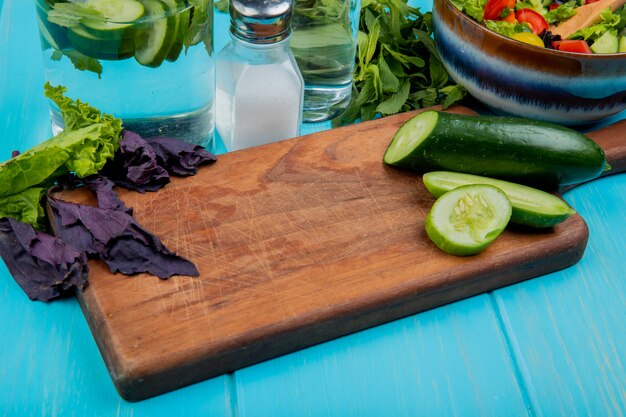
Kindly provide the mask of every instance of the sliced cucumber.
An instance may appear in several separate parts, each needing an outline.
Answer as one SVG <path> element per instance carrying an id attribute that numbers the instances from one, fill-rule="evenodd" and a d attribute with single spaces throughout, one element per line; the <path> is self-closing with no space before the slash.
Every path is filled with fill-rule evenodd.
<path id="1" fill-rule="evenodd" d="M 134 52 L 134 39 L 124 37 L 124 32 L 118 32 L 119 37 L 114 36 L 110 33 L 103 37 L 99 37 L 95 34 L 88 31 L 82 26 L 76 26 L 68 29 L 68 37 L 74 49 L 83 54 L 92 58 L 108 60 L 120 60 L 133 56 Z"/>
<path id="2" fill-rule="evenodd" d="M 144 0 L 144 5 L 147 15 L 152 18 L 147 21 L 138 39 L 138 45 L 135 52 L 135 59 L 142 65 L 152 67 L 158 67 L 164 61 L 168 54 L 173 43 L 176 29 L 176 18 L 171 16 L 167 17 L 169 13 L 169 7 L 163 2 L 159 0 Z"/>
<path id="3" fill-rule="evenodd" d="M 100 31 L 117 30 L 123 29 L 131 26 L 144 15 L 145 11 L 143 4 L 136 0 L 87 0 L 82 4 L 97 11 L 102 15 L 102 19 L 82 19 L 81 22 L 84 26 L 91 29 Z"/>
<path id="4" fill-rule="evenodd" d="M 485 184 L 495 186 L 504 192 L 510 200 L 512 206 L 511 223 L 541 228 L 554 226 L 562 222 L 576 212 L 564 201 L 549 193 L 530 187 L 501 180 L 467 174 L 443 171 L 435 171 L 423 174 L 423 181 L 426 187 L 433 196 L 437 198 L 452 190 L 461 186 L 473 184 Z"/>
<path id="5" fill-rule="evenodd" d="M 578 183 L 595 178 L 603 172 L 606 162 L 603 150 L 593 141 L 577 131 L 554 124 L 521 118 L 493 116 L 469 116 L 433 111 L 423 111 L 408 121 L 398 129 L 384 155 L 385 163 L 423 172 L 442 170 L 468 173 L 503 179 L 545 188 Z"/>
<path id="6" fill-rule="evenodd" d="M 622 35 L 619 40 L 619 44 L 618 51 L 619 53 L 623 53 L 626 52 L 626 35 Z"/>
<path id="7" fill-rule="evenodd" d="M 49 5 L 43 0 L 39 0 L 36 4 L 37 20 L 42 47 L 44 49 L 50 49 L 61 50 L 69 46 L 70 43 L 67 37 L 66 30 L 63 28 L 49 21 L 47 17 L 48 13 L 51 9 Z"/>
<path id="8" fill-rule="evenodd" d="M 454 255 L 464 256 L 476 254 L 482 251 L 498 237 L 508 224 L 512 210 L 511 202 L 503 191 L 491 185 L 477 184 L 475 185 L 465 185 L 454 189 L 444 194 L 435 202 L 428 215 L 425 222 L 425 228 L 428 235 L 435 245 L 445 252 Z"/>
<path id="9" fill-rule="evenodd" d="M 593 52 L 597 54 L 610 54 L 618 52 L 619 42 L 617 32 L 613 30 L 608 30 L 597 39 L 594 42 L 590 47 Z"/>
<path id="10" fill-rule="evenodd" d="M 191 9 L 188 9 L 176 14 L 177 22 L 177 27 L 176 32 L 173 43 L 167 56 L 167 60 L 172 62 L 176 60 L 179 56 L 182 51 L 184 44 L 184 40 L 186 39 L 189 29 L 191 14 Z"/>

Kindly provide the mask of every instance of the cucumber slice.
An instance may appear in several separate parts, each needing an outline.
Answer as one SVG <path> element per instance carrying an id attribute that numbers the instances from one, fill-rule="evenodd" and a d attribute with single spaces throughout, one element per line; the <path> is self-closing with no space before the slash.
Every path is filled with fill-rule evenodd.
<path id="1" fill-rule="evenodd" d="M 512 207 L 511 222 L 522 225 L 541 228 L 554 226 L 562 222 L 576 212 L 564 201 L 549 193 L 533 188 L 522 185 L 500 180 L 474 175 L 443 171 L 436 171 L 423 174 L 423 181 L 426 187 L 433 196 L 437 198 L 452 190 L 461 186 L 473 184 L 485 184 L 495 186 L 504 192 L 510 200 Z"/>
<path id="2" fill-rule="evenodd" d="M 482 251 L 498 237 L 508 224 L 512 210 L 511 204 L 505 193 L 494 186 L 482 184 L 475 184 L 458 187 L 446 193 L 435 202 L 428 215 L 425 222 L 425 228 L 428 235 L 435 245 L 445 252 L 452 255 L 465 256 L 476 254 Z"/>
<path id="3" fill-rule="evenodd" d="M 143 4 L 136 0 L 86 0 L 83 4 L 97 11 L 102 15 L 103 19 L 82 19 L 82 24 L 86 27 L 99 31 L 118 30 L 126 28 L 131 26 L 144 15 L 145 11 Z"/>
<path id="4" fill-rule="evenodd" d="M 188 9 L 176 14 L 177 20 L 177 27 L 173 43 L 168 54 L 166 59 L 171 62 L 176 61 L 183 49 L 184 41 L 188 34 L 191 16 L 191 9 Z"/>
<path id="5" fill-rule="evenodd" d="M 618 51 L 619 53 L 623 53 L 626 52 L 626 35 L 623 35 L 620 37 Z"/>
<path id="6" fill-rule="evenodd" d="M 159 0 L 144 0 L 144 5 L 147 15 L 154 18 L 147 22 L 140 35 L 138 41 L 139 44 L 135 52 L 135 59 L 142 65 L 152 67 L 158 67 L 165 59 L 173 43 L 176 26 L 176 18 L 172 16 L 167 17 L 169 12 L 169 7 L 163 2 Z"/>
<path id="7" fill-rule="evenodd" d="M 75 50 L 85 55 L 95 59 L 112 60 L 119 60 L 131 57 L 134 53 L 134 39 L 124 37 L 124 31 L 117 32 L 118 37 L 113 36 L 110 32 L 102 38 L 80 26 L 68 28 L 67 36 Z"/>
<path id="8" fill-rule="evenodd" d="M 424 111 L 406 122 L 398 129 L 384 155 L 385 163 L 421 172 L 441 170 L 467 173 L 497 178 L 543 188 L 580 183 L 597 177 L 602 173 L 606 165 L 604 152 L 596 143 L 577 131 L 555 124 L 514 117 L 488 116 L 469 116 L 433 111 Z"/>
<path id="9" fill-rule="evenodd" d="M 617 53 L 619 45 L 618 37 L 616 31 L 608 30 L 602 35 L 597 39 L 594 42 L 590 47 L 593 53 L 600 54 L 610 54 Z"/>
<path id="10" fill-rule="evenodd" d="M 68 47 L 70 43 L 65 29 L 49 21 L 47 17 L 48 13 L 51 9 L 49 5 L 43 0 L 39 0 L 36 4 L 37 20 L 42 47 L 44 50 L 49 49 L 61 50 Z"/>

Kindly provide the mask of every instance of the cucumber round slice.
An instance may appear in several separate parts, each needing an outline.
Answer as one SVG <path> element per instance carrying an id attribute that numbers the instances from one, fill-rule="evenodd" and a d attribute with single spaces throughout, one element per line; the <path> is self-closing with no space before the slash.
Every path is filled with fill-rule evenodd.
<path id="1" fill-rule="evenodd" d="M 135 52 L 135 59 L 142 65 L 152 67 L 158 67 L 165 60 L 174 40 L 176 25 L 176 18 L 172 16 L 167 17 L 170 9 L 165 3 L 159 0 L 144 0 L 144 6 L 148 15 L 155 18 L 148 21 L 139 36 L 138 41 L 138 45 Z"/>
<path id="2" fill-rule="evenodd" d="M 429 237 L 440 249 L 449 254 L 461 256 L 473 255 L 482 251 L 498 237 L 508 224 L 511 215 L 512 207 L 508 198 L 503 191 L 491 185 L 478 184 L 461 186 L 446 193 L 435 202 L 428 215 L 425 222 L 425 228 Z"/>
<path id="3" fill-rule="evenodd" d="M 432 195 L 438 198 L 447 192 L 464 185 L 477 184 L 485 184 L 494 186 L 505 192 L 511 203 L 512 207 L 511 222 L 522 225 L 541 228 L 554 226 L 564 221 L 575 212 L 566 202 L 554 195 L 531 187 L 496 179 L 468 174 L 443 171 L 433 171 L 423 175 L 423 181 L 426 187 Z"/>
<path id="4" fill-rule="evenodd" d="M 95 59 L 114 60 L 121 60 L 133 56 L 134 52 L 134 40 L 131 38 L 125 38 L 122 32 L 118 33 L 119 37 L 113 37 L 110 33 L 104 37 L 100 37 L 80 26 L 69 28 L 67 34 L 70 41 L 75 50 L 85 55 Z"/>
<path id="5" fill-rule="evenodd" d="M 92 29 L 101 31 L 114 30 L 119 30 L 130 26 L 144 15 L 145 11 L 143 4 L 136 0 L 86 0 L 83 4 L 102 14 L 102 19 L 82 19 L 81 21 L 84 26 Z"/>

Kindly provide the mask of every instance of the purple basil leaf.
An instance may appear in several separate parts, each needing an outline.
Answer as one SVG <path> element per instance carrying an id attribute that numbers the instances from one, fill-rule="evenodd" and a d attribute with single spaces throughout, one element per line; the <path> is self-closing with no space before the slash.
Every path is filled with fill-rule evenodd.
<path id="1" fill-rule="evenodd" d="M 198 270 L 192 263 L 168 250 L 157 237 L 141 227 L 132 216 L 125 212 L 121 211 L 76 204 L 57 199 L 49 195 L 48 204 L 51 210 L 51 222 L 57 236 L 72 242 L 80 249 L 90 254 L 97 254 L 107 265 L 112 272 L 121 272 L 128 275 L 147 272 L 164 279 L 174 275 L 199 276 Z"/>
<path id="2" fill-rule="evenodd" d="M 215 162 L 217 157 L 198 145 L 194 145 L 176 138 L 162 137 L 147 138 L 147 141 L 155 151 L 159 165 L 165 168 L 171 175 L 184 176 L 190 176 L 196 174 L 199 165 Z"/>
<path id="3" fill-rule="evenodd" d="M 128 208 L 119 198 L 117 194 L 113 189 L 114 185 L 113 181 L 100 175 L 94 175 L 84 179 L 84 182 L 87 188 L 96 194 L 98 207 L 113 210 L 123 211 L 131 215 L 133 214 L 132 208 Z"/>
<path id="4" fill-rule="evenodd" d="M 13 150 L 11 156 L 11 158 L 14 158 L 20 155 L 20 151 L 18 150 Z"/>
<path id="5" fill-rule="evenodd" d="M 123 187 L 141 192 L 150 191 L 155 191 L 161 188 L 170 181 L 167 171 L 157 163 L 157 158 L 155 153 L 151 146 L 138 134 L 124 129 L 119 148 L 113 160 L 109 161 L 101 172 L 101 174 L 107 177 L 117 184 Z"/>
<path id="6" fill-rule="evenodd" d="M 0 218 L 0 254 L 15 280 L 28 296 L 32 300 L 48 301 L 70 293 L 75 288 L 82 290 L 87 284 L 88 269 L 86 256 L 76 249 L 58 238 L 36 230 L 30 225 L 8 218 Z"/>
<path id="7" fill-rule="evenodd" d="M 198 276 L 199 273 L 194 264 L 168 250 L 159 239 L 144 229 L 134 221 L 124 232 L 110 241 L 107 245 L 107 252 L 102 256 L 112 272 L 120 272 L 128 275 L 143 272 L 148 272 L 163 279 L 175 275 Z"/>

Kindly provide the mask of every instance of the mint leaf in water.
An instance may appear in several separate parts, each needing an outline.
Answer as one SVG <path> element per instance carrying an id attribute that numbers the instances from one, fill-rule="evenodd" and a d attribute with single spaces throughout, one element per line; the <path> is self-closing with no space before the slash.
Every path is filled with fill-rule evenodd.
<path id="1" fill-rule="evenodd" d="M 52 5 L 52 10 L 48 11 L 48 21 L 63 27 L 71 28 L 79 25 L 84 18 L 98 19 L 102 18 L 102 14 L 98 11 L 84 3 L 76 2 L 63 3 L 57 3 Z"/>
<path id="2" fill-rule="evenodd" d="M 100 62 L 96 59 L 85 55 L 75 50 L 69 50 L 65 51 L 62 51 L 62 54 L 67 57 L 76 69 L 82 71 L 89 71 L 94 73 L 98 75 L 98 78 L 101 78 L 103 68 Z"/>

